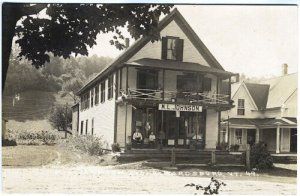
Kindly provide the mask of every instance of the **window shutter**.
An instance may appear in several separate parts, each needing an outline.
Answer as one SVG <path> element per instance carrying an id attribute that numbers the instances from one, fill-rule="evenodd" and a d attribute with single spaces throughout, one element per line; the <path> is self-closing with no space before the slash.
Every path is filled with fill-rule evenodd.
<path id="1" fill-rule="evenodd" d="M 182 39 L 177 39 L 176 42 L 176 53 L 177 55 L 176 60 L 181 61 L 183 61 L 183 52 L 184 40 Z"/>
<path id="2" fill-rule="evenodd" d="M 167 38 L 166 37 L 162 37 L 162 57 L 160 58 L 164 59 L 167 59 Z"/>

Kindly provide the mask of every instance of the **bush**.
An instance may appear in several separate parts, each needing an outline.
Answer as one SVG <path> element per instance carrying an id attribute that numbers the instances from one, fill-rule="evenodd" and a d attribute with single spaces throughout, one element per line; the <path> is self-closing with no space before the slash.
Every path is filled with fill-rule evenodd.
<path id="1" fill-rule="evenodd" d="M 120 152 L 121 151 L 120 147 L 118 143 L 113 143 L 111 146 L 113 152 Z"/>
<path id="2" fill-rule="evenodd" d="M 3 140 L 2 141 L 2 146 L 17 146 L 17 144 L 15 140 L 13 139 L 5 139 Z"/>
<path id="3" fill-rule="evenodd" d="M 29 145 L 40 145 L 42 144 L 47 145 L 51 145 L 56 143 L 59 137 L 57 131 L 47 131 L 41 130 L 43 131 L 31 131 L 27 130 L 17 131 L 13 131 L 9 130 L 9 138 L 12 138 L 16 140 L 18 144 Z"/>
<path id="4" fill-rule="evenodd" d="M 235 145 L 231 145 L 230 147 L 230 151 L 234 151 L 234 152 L 239 150 L 240 145 L 236 144 Z"/>
<path id="5" fill-rule="evenodd" d="M 98 156 L 103 154 L 104 145 L 107 143 L 103 141 L 102 137 L 97 137 L 89 135 L 87 136 L 77 136 L 70 138 L 70 142 L 69 142 L 75 149 L 79 150 L 92 156 Z"/>
<path id="6" fill-rule="evenodd" d="M 268 169 L 274 168 L 273 167 L 273 159 L 271 155 L 268 151 L 265 143 L 261 142 L 258 143 L 253 145 L 250 150 L 250 165 L 251 169 L 255 168 L 259 170 Z M 246 163 L 246 156 L 245 152 L 244 152 L 241 157 L 243 165 L 244 164 Z"/>
<path id="7" fill-rule="evenodd" d="M 222 142 L 219 144 L 217 144 L 216 149 L 219 150 L 228 150 L 228 143 L 226 142 Z"/>

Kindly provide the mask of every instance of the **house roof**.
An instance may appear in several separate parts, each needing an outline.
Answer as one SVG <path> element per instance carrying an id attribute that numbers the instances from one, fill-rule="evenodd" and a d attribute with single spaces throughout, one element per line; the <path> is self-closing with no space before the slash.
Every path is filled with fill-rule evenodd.
<path id="1" fill-rule="evenodd" d="M 171 70 L 193 71 L 197 71 L 201 72 L 210 73 L 223 76 L 227 76 L 236 75 L 233 73 L 229 72 L 215 68 L 210 67 L 198 64 L 198 63 L 185 62 L 156 59 L 147 58 L 143 58 L 132 62 L 128 62 L 124 64 L 133 66 L 142 67 L 159 68 L 163 68 Z"/>
<path id="2" fill-rule="evenodd" d="M 174 10 L 160 21 L 158 25 L 158 30 L 160 31 L 164 29 L 170 22 L 174 20 L 191 41 L 200 54 L 201 54 L 211 67 L 222 70 L 224 70 L 220 64 L 210 52 L 204 44 L 190 26 L 184 18 L 176 8 Z M 150 37 L 144 36 L 138 40 L 129 47 L 114 60 L 111 64 L 106 67 L 92 79 L 79 90 L 76 94 L 78 95 L 80 94 L 93 85 L 98 81 L 102 79 L 114 69 L 122 66 L 126 62 L 143 47 L 150 41 Z"/>
<path id="3" fill-rule="evenodd" d="M 292 73 L 294 74 L 283 75 L 285 76 L 276 77 L 264 80 L 259 83 L 262 84 L 266 84 L 270 85 L 270 87 L 268 99 L 267 104 L 267 108 L 270 108 L 281 107 L 288 99 L 297 89 L 297 73 Z"/>
<path id="4" fill-rule="evenodd" d="M 229 119 L 229 123 L 230 125 L 247 126 L 256 126 L 260 127 L 267 126 L 274 126 L 281 125 L 286 126 L 291 125 L 296 126 L 297 123 L 292 121 L 290 122 L 285 120 L 285 118 L 278 119 L 274 118 L 265 118 L 261 119 L 255 118 L 256 119 L 242 118 L 231 118 Z M 226 120 L 222 122 L 226 124 L 228 123 L 228 120 Z"/>
<path id="5" fill-rule="evenodd" d="M 269 89 L 270 85 L 264 84 L 244 83 L 249 92 L 258 109 L 258 110 L 262 110 L 266 108 L 267 103 L 268 99 Z"/>

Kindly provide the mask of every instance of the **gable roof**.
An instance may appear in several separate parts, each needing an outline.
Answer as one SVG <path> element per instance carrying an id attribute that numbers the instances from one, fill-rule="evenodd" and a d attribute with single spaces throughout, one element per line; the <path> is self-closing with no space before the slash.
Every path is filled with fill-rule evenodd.
<path id="1" fill-rule="evenodd" d="M 158 25 L 158 30 L 160 31 L 164 29 L 170 22 L 174 20 L 190 40 L 198 51 L 203 57 L 210 66 L 217 69 L 224 70 L 223 68 L 200 39 L 187 22 L 176 8 L 174 10 L 160 21 Z M 78 95 L 80 94 L 90 87 L 96 82 L 102 79 L 114 69 L 120 67 L 149 42 L 151 38 L 144 36 L 136 41 L 115 59 L 111 64 L 106 67 L 98 74 L 80 89 L 76 94 Z"/>
<path id="2" fill-rule="evenodd" d="M 245 85 L 249 92 L 254 102 L 257 107 L 258 110 L 262 110 L 266 109 L 268 98 L 269 93 L 269 89 L 270 85 L 262 84 L 249 83 L 245 83 Z"/>
<path id="3" fill-rule="evenodd" d="M 270 85 L 269 96 L 267 103 L 267 108 L 270 108 L 281 107 L 296 90 L 297 92 L 297 73 L 292 73 L 294 74 L 290 74 L 278 77 L 275 77 L 261 81 L 260 84 L 266 84 Z"/>

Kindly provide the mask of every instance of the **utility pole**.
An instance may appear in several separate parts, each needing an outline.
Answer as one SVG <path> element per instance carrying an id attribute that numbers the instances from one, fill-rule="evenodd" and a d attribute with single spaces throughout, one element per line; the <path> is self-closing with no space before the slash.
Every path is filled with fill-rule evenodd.
<path id="1" fill-rule="evenodd" d="M 67 138 L 67 134 L 68 124 L 68 118 L 67 109 L 68 103 L 66 103 L 65 114 L 65 138 Z"/>

